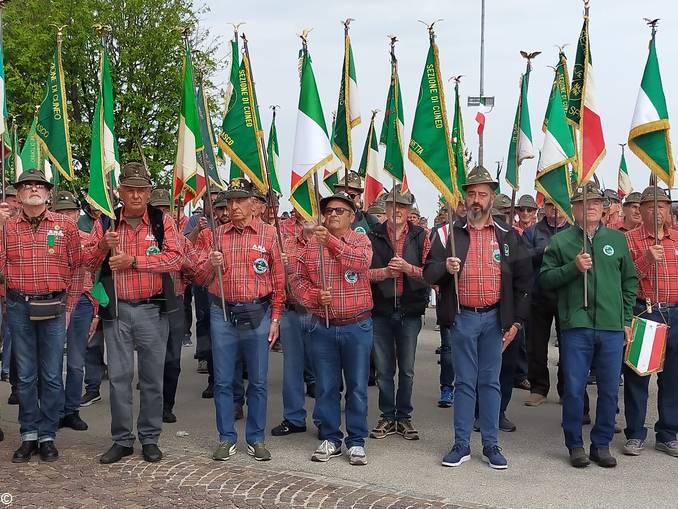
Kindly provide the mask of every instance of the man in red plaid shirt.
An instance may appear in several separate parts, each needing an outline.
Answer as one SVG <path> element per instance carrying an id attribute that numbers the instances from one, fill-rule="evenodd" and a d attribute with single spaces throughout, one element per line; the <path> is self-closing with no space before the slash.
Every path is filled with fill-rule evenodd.
<path id="1" fill-rule="evenodd" d="M 378 378 L 380 419 L 369 435 L 373 438 L 381 439 L 397 433 L 407 440 L 416 440 L 420 437 L 412 421 L 412 394 L 416 345 L 428 299 L 429 285 L 423 280 L 422 267 L 430 248 L 430 241 L 426 231 L 411 220 L 414 198 L 410 192 L 402 193 L 398 184 L 385 198 L 387 221 L 372 228 L 368 235 L 372 245 L 373 257 L 369 274 L 374 302 L 373 312 L 375 357 Z M 398 372 L 397 393 L 394 380 L 397 368 Z"/>
<path id="2" fill-rule="evenodd" d="M 655 449 L 678 458 L 678 230 L 671 227 L 671 199 L 662 188 L 656 188 L 657 206 L 655 211 L 655 187 L 647 187 L 640 196 L 640 213 L 643 221 L 640 226 L 627 232 L 626 236 L 639 279 L 638 299 L 633 315 L 669 325 L 663 369 L 657 376 L 658 392 L 658 420 L 655 426 Z M 625 455 L 638 456 L 644 448 L 647 432 L 645 425 L 650 376 L 639 376 L 628 366 L 624 364 L 624 400 L 626 427 L 625 432 L 627 440 L 623 450 Z M 657 241 L 654 237 L 655 220 L 657 224 Z M 645 312 L 651 305 L 651 312 Z"/>
<path id="3" fill-rule="evenodd" d="M 341 431 L 340 379 L 346 380 L 346 437 L 344 441 L 351 465 L 365 465 L 367 461 L 363 444 L 368 434 L 367 419 L 367 383 L 372 345 L 372 296 L 369 284 L 368 270 L 372 259 L 372 248 L 368 237 L 351 229 L 356 213 L 355 203 L 349 195 L 340 192 L 321 200 L 320 209 L 324 219 L 324 226 L 316 226 L 312 237 L 305 246 L 292 256 L 291 264 L 294 268 L 289 281 L 296 298 L 319 321 L 311 334 L 311 352 L 316 378 L 316 405 L 313 417 L 319 421 L 319 434 L 322 441 L 312 456 L 313 461 L 325 462 L 335 456 L 340 456 L 343 435 Z"/>
<path id="4" fill-rule="evenodd" d="M 151 179 L 142 163 L 129 162 L 121 170 L 119 193 L 124 206 L 116 211 L 115 225 L 109 220 L 105 229 L 103 219 L 96 222 L 88 245 L 87 262 L 92 268 L 101 266 L 101 279 L 110 300 L 109 305 L 101 310 L 108 361 L 110 389 L 112 447 L 100 457 L 100 462 L 106 464 L 113 463 L 133 453 L 133 391 L 132 387 L 135 349 L 137 353 L 140 385 L 140 407 L 138 421 L 138 432 L 144 459 L 150 462 L 159 461 L 163 456 L 157 445 L 162 425 L 163 397 L 163 375 L 168 333 L 168 313 L 176 307 L 175 291 L 169 273 L 180 271 L 182 263 L 182 252 L 174 221 L 160 210 L 149 205 Z"/>
<path id="5" fill-rule="evenodd" d="M 47 203 L 52 185 L 39 170 L 29 169 L 22 173 L 17 182 L 18 196 L 22 204 L 22 211 L 10 220 L 10 206 L 6 203 L 0 204 L 0 226 L 5 229 L 6 241 L 0 252 L 0 270 L 5 276 L 7 287 L 7 313 L 13 336 L 13 354 L 16 361 L 18 378 L 19 416 L 22 445 L 14 453 L 12 461 L 18 463 L 30 461 L 32 455 L 38 453 L 43 461 L 55 461 L 59 456 L 54 444 L 60 413 L 63 406 L 63 351 L 68 323 L 83 290 L 82 251 L 76 223 L 65 216 L 47 210 Z"/>
<path id="6" fill-rule="evenodd" d="M 226 461 L 236 452 L 237 434 L 234 426 L 235 420 L 233 390 L 237 361 L 242 358 L 249 375 L 246 395 L 248 412 L 245 430 L 248 453 L 258 461 L 269 461 L 272 456 L 264 444 L 267 406 L 268 351 L 278 339 L 280 319 L 285 299 L 285 271 L 274 227 L 254 217 L 255 201 L 252 184 L 244 179 L 232 179 L 224 196 L 228 201 L 230 222 L 219 226 L 216 231 L 217 243 L 209 255 L 205 252 L 199 263 L 196 282 L 208 286 L 211 304 L 210 311 L 210 330 L 214 371 L 214 395 L 219 444 L 213 455 L 213 460 Z"/>

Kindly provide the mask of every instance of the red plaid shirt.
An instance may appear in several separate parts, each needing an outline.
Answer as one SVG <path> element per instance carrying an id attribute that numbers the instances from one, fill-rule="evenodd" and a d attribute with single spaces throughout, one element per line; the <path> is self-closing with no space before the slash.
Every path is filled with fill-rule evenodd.
<path id="1" fill-rule="evenodd" d="M 350 230 L 340 238 L 330 235 L 328 242 L 323 248 L 324 252 L 326 280 L 326 287 L 331 289 L 331 303 L 329 307 L 329 319 L 350 319 L 372 309 L 373 304 L 368 272 L 372 257 L 372 247 L 367 235 Z M 320 267 L 320 244 L 313 236 L 305 246 L 293 255 L 291 263 L 294 268 L 290 278 L 290 283 L 296 298 L 314 315 L 324 318 L 324 307 L 318 303 L 319 292 L 323 289 Z"/>
<path id="2" fill-rule="evenodd" d="M 301 220 L 295 217 L 293 217 L 280 221 L 280 230 L 282 238 L 291 237 L 298 237 L 303 230 L 303 225 Z"/>
<path id="3" fill-rule="evenodd" d="M 97 300 L 92 296 L 91 292 L 94 282 L 95 275 L 91 269 L 84 264 L 80 267 L 83 272 L 83 292 L 90 301 L 93 307 L 93 311 L 95 316 L 98 314 L 99 304 Z M 84 254 L 90 237 L 90 234 L 79 229 L 79 235 L 83 252 Z"/>
<path id="4" fill-rule="evenodd" d="M 72 312 L 82 294 L 84 273 L 82 269 L 83 257 L 79 232 L 74 221 L 61 214 L 46 210 L 35 232 L 23 213 L 9 219 L 6 224 L 6 252 L 0 248 L 0 270 L 5 276 L 8 288 L 26 295 L 42 295 L 50 293 L 65 291 L 67 295 L 65 302 L 67 312 Z"/>
<path id="5" fill-rule="evenodd" d="M 478 229 L 467 224 L 470 239 L 468 252 L 462 269 L 459 276 L 459 301 L 460 305 L 471 307 L 484 307 L 496 304 L 500 299 L 501 281 L 500 256 L 499 245 L 496 239 L 493 221 L 491 215 L 487 222 L 482 228 Z"/>
<path id="6" fill-rule="evenodd" d="M 664 227 L 664 237 L 658 242 L 664 248 L 664 260 L 658 264 L 648 263 L 645 257 L 645 253 L 649 247 L 655 244 L 654 233 L 643 224 L 641 226 L 629 231 L 625 234 L 629 245 L 629 249 L 637 271 L 639 279 L 638 298 L 644 300 L 649 298 L 651 302 L 655 302 L 656 297 L 655 290 L 655 272 L 657 265 L 659 269 L 659 303 L 678 303 L 678 230 Z"/>
<path id="7" fill-rule="evenodd" d="M 412 266 L 411 271 L 406 274 L 412 278 L 423 279 L 423 266 L 431 246 L 429 235 L 426 235 L 424 241 L 421 266 Z M 407 222 L 404 228 L 395 244 L 394 252 L 398 257 L 402 257 L 405 243 L 409 230 L 409 222 Z M 368 273 L 370 281 L 381 281 L 388 278 L 387 268 L 370 269 Z M 399 273 L 396 279 L 397 289 L 397 295 L 401 296 L 404 290 L 404 280 L 403 273 Z M 394 233 L 392 228 L 387 227 L 387 233 L 392 246 L 394 243 Z"/>
<path id="8" fill-rule="evenodd" d="M 280 319 L 285 299 L 285 277 L 281 254 L 277 241 L 275 227 L 263 222 L 259 219 L 254 218 L 241 230 L 235 227 L 232 222 L 217 227 L 217 250 L 223 253 L 225 269 L 222 275 L 225 302 L 238 303 L 250 302 L 271 295 L 271 316 L 276 319 Z M 211 249 L 202 252 L 196 276 L 198 284 L 209 285 L 209 292 L 216 296 L 220 295 L 219 285 L 215 269 L 209 261 L 208 256 Z"/>
<path id="9" fill-rule="evenodd" d="M 135 230 L 125 219 L 125 208 L 121 212 L 121 219 L 116 231 L 119 235 L 119 243 L 116 254 L 124 253 L 136 257 L 136 269 L 132 268 L 116 271 L 116 289 L 119 300 L 140 300 L 150 298 L 162 292 L 162 273 L 181 270 L 182 260 L 182 251 L 179 237 L 173 220 L 166 215 L 163 216 L 164 238 L 162 249 L 158 251 L 157 243 L 153 234 L 147 211 L 142 217 Z M 104 234 L 101 221 L 96 221 L 87 248 L 86 263 L 94 269 L 101 265 L 108 254 L 108 250 L 99 249 L 99 244 Z"/>
<path id="10" fill-rule="evenodd" d="M 194 247 L 192 243 L 187 238 L 180 234 L 179 233 L 178 237 L 181 248 L 182 256 L 181 268 L 179 272 L 172 272 L 171 276 L 174 283 L 175 292 L 176 296 L 183 295 L 186 289 L 187 285 L 191 284 L 196 274 L 196 264 L 199 257 L 199 253 Z"/>

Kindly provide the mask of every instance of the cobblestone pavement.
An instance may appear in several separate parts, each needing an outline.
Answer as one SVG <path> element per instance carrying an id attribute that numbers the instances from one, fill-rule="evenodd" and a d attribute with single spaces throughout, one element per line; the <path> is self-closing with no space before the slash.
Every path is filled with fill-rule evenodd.
<path id="1" fill-rule="evenodd" d="M 308 508 L 404 509 L 409 508 L 480 509 L 488 506 L 456 504 L 442 498 L 423 497 L 401 492 L 395 492 L 365 484 L 344 481 L 290 471 L 277 471 L 272 468 L 251 466 L 251 458 L 243 458 L 241 452 L 226 463 L 216 463 L 198 452 L 165 450 L 165 457 L 160 463 L 147 463 L 138 453 L 116 464 L 105 466 L 98 463 L 99 450 L 91 444 L 69 438 L 61 441 L 60 460 L 53 463 L 43 463 L 37 458 L 26 464 L 12 464 L 3 458 L 3 480 L 0 484 L 0 506 L 21 507 L 103 508 L 110 507 L 130 509 L 146 507 L 247 508 L 293 507 Z M 9 440 L 19 439 L 10 435 Z"/>

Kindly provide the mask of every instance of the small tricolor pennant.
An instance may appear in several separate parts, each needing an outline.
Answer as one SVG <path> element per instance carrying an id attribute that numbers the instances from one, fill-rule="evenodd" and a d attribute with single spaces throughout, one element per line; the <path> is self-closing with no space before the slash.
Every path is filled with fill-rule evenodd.
<path id="1" fill-rule="evenodd" d="M 633 335 L 631 343 L 627 347 L 626 357 L 625 361 L 628 366 L 641 376 L 648 375 L 662 370 L 664 361 L 668 326 L 664 324 L 641 318 L 635 316 L 632 326 Z"/>

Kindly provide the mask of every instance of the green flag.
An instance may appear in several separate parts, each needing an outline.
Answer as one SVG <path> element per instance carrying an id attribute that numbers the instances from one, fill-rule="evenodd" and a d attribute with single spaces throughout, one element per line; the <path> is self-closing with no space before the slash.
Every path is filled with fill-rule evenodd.
<path id="1" fill-rule="evenodd" d="M 300 56 L 301 81 L 296 131 L 291 176 L 291 195 L 290 199 L 298 213 L 305 219 L 309 220 L 318 214 L 312 179 L 314 173 L 323 170 L 332 162 L 334 158 L 327 132 L 326 125 L 318 90 L 312 67 L 311 59 L 305 41 Z"/>
<path id="2" fill-rule="evenodd" d="M 28 133 L 27 134 L 21 153 L 22 168 L 28 169 L 33 168 L 41 169 L 43 166 L 44 157 L 40 149 L 40 146 L 36 136 L 37 114 L 34 118 Z M 21 175 L 19 171 L 16 176 L 17 178 Z"/>
<path id="3" fill-rule="evenodd" d="M 339 173 L 342 168 L 342 163 L 340 159 L 336 157 L 336 165 L 333 167 L 325 167 L 324 174 L 322 179 L 325 186 L 327 187 L 331 194 L 334 194 L 335 188 L 339 181 Z M 332 120 L 330 140 L 334 139 L 337 120 L 337 112 L 332 112 Z M 337 151 L 335 146 L 332 146 L 335 155 L 337 155 Z"/>
<path id="4" fill-rule="evenodd" d="M 345 45 L 344 58 L 342 64 L 342 74 L 336 118 L 331 139 L 333 149 L 346 168 L 351 168 L 352 158 L 351 129 L 361 122 L 358 103 L 358 95 L 357 82 L 352 50 L 348 30 L 348 24 L 345 24 Z"/>
<path id="5" fill-rule="evenodd" d="M 236 102 L 235 92 L 239 87 L 239 74 L 241 67 L 239 57 L 238 34 L 236 31 L 234 37 L 231 41 L 231 63 L 229 77 L 229 82 L 226 88 L 225 100 L 226 102 L 226 114 Z M 229 175 L 229 181 L 234 179 L 243 177 L 243 172 L 235 162 L 231 161 Z M 219 149 L 222 153 L 224 152 L 220 144 Z"/>
<path id="6" fill-rule="evenodd" d="M 465 148 L 463 122 L 461 111 L 461 106 L 459 94 L 459 82 L 455 82 L 455 106 L 452 131 L 452 147 L 456 170 L 456 188 L 460 198 L 464 196 L 463 187 L 466 181 L 467 169 L 467 164 L 465 154 Z"/>
<path id="7" fill-rule="evenodd" d="M 220 189 L 224 187 L 218 173 L 214 148 L 214 132 L 212 127 L 207 98 L 205 94 L 202 79 L 200 79 L 196 93 L 196 103 L 200 124 L 201 135 L 204 143 L 204 154 L 207 167 L 206 172 L 210 179 L 211 184 Z M 206 170 L 203 167 L 203 172 Z"/>
<path id="8" fill-rule="evenodd" d="M 523 160 L 534 158 L 528 103 L 528 92 L 530 68 L 528 63 L 528 68 L 525 74 L 521 76 L 520 85 L 520 94 L 513 128 L 510 143 L 505 175 L 506 180 L 515 192 L 519 189 L 519 170 Z"/>
<path id="9" fill-rule="evenodd" d="M 393 178 L 398 182 L 402 183 L 404 188 L 406 188 L 406 181 L 405 177 L 402 138 L 404 126 L 404 118 L 402 100 L 398 74 L 397 61 L 393 47 L 391 53 L 391 77 L 384 115 L 384 118 L 380 134 L 379 144 L 385 146 L 384 165 L 384 170 Z"/>
<path id="10" fill-rule="evenodd" d="M 572 181 L 569 167 L 576 158 L 576 152 L 572 129 L 571 125 L 566 121 L 565 110 L 566 102 L 563 101 L 561 86 L 563 81 L 567 81 L 565 67 L 561 58 L 559 60 L 555 74 L 547 108 L 548 117 L 543 124 L 547 126 L 536 175 L 535 188 L 543 194 L 546 198 L 551 200 L 562 215 L 567 218 L 569 222 L 573 221 L 570 204 L 571 186 Z"/>
<path id="11" fill-rule="evenodd" d="M 437 47 L 434 34 L 431 30 L 430 45 L 422 77 L 408 153 L 409 160 L 423 172 L 450 204 L 456 207 L 457 199 L 455 164 L 450 141 L 449 127 L 447 119 L 444 92 L 444 85 L 441 79 Z"/>
<path id="12" fill-rule="evenodd" d="M 259 117 L 251 75 L 250 63 L 247 54 L 243 54 L 238 77 L 239 83 L 233 92 L 232 104 L 223 120 L 222 127 L 218 143 L 221 148 L 261 191 L 266 192 L 267 188 L 264 163 L 260 143 L 264 138 L 259 126 Z"/>
<path id="13" fill-rule="evenodd" d="M 99 92 L 93 119 L 90 161 L 90 170 L 87 202 L 93 207 L 109 217 L 114 218 L 114 208 L 111 198 L 112 190 L 116 185 L 116 175 L 120 170 L 120 160 L 117 141 L 114 126 L 114 104 L 112 82 L 109 61 L 106 49 L 102 45 L 99 75 Z"/>
<path id="14" fill-rule="evenodd" d="M 61 34 L 59 38 L 45 87 L 45 96 L 40 106 L 37 117 L 36 135 L 45 153 L 52 163 L 65 178 L 70 181 L 74 178 L 74 171 L 69 132 L 69 126 L 65 88 L 64 75 L 61 58 Z M 56 172 L 53 178 L 58 179 Z"/>
<path id="15" fill-rule="evenodd" d="M 275 121 L 276 119 L 276 112 L 274 108 L 268 139 L 267 150 L 268 165 L 270 173 L 270 185 L 274 192 L 281 196 L 282 194 L 278 176 L 279 172 L 279 150 L 276 125 Z"/>
<path id="16" fill-rule="evenodd" d="M 654 29 L 649 47 L 649 52 L 638 95 L 628 140 L 629 147 L 649 168 L 655 175 L 666 183 L 669 187 L 673 187 L 674 173 L 674 168 L 669 131 L 670 127 L 667 107 L 661 77 L 655 43 Z"/>

